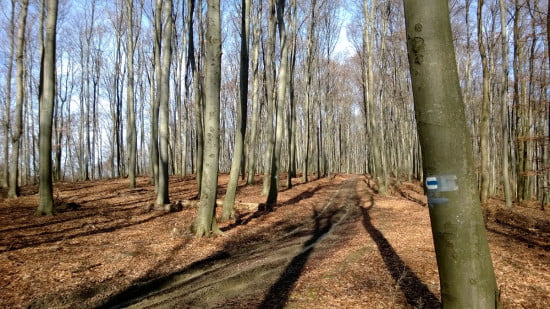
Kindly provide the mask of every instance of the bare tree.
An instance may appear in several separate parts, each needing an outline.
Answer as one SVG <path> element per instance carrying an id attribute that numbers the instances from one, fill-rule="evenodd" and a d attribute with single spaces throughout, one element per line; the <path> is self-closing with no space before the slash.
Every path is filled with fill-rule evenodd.
<path id="1" fill-rule="evenodd" d="M 481 198 L 481 203 L 485 204 L 487 201 L 489 193 L 489 159 L 490 155 L 489 150 L 489 109 L 490 105 L 489 96 L 490 87 L 489 82 L 490 76 L 486 49 L 483 37 L 483 30 L 482 25 L 484 0 L 479 0 L 477 10 L 477 22 L 478 44 L 479 51 L 482 63 L 483 80 L 482 91 L 482 104 L 481 111 L 480 134 L 480 145 L 481 167 L 481 184 L 480 188 Z"/>
<path id="2" fill-rule="evenodd" d="M 134 65 L 135 43 L 136 40 L 134 36 L 134 0 L 125 0 L 126 7 L 127 29 L 127 42 L 126 55 L 127 77 L 127 115 L 126 138 L 128 146 L 127 157 L 127 164 L 129 183 L 130 188 L 134 188 L 136 185 L 136 172 L 137 150 L 137 139 L 135 113 L 134 86 Z"/>
<path id="3" fill-rule="evenodd" d="M 512 205 L 512 194 L 510 185 L 509 166 L 509 131 L 508 116 L 509 112 L 508 105 L 508 97 L 509 85 L 508 81 L 509 71 L 509 61 L 508 54 L 509 52 L 507 38 L 506 16 L 507 12 L 504 0 L 499 0 L 501 30 L 502 58 L 503 68 L 501 76 L 501 93 L 500 93 L 502 113 L 501 115 L 502 127 L 502 178 L 504 190 L 506 207 L 510 208 Z"/>
<path id="4" fill-rule="evenodd" d="M 162 57 L 160 79 L 157 84 L 157 88 L 159 99 L 159 172 L 157 183 L 157 196 L 156 205 L 163 205 L 169 203 L 169 194 L 168 190 L 169 176 L 168 162 L 169 158 L 169 112 L 170 70 L 172 53 L 171 40 L 172 42 L 173 20 L 172 16 L 173 8 L 172 0 L 162 1 L 157 0 L 156 5 L 162 5 L 163 11 L 161 59 Z"/>
<path id="5" fill-rule="evenodd" d="M 315 14 L 317 9 L 317 0 L 312 0 L 310 4 L 309 18 L 309 22 L 307 36 L 307 41 L 305 65 L 305 82 L 306 82 L 304 91 L 305 99 L 305 103 L 304 112 L 305 116 L 304 137 L 305 141 L 302 174 L 302 180 L 307 183 L 308 179 L 308 168 L 310 137 L 311 106 L 312 96 L 313 63 L 315 50 L 314 49 L 315 32 L 317 19 Z"/>
<path id="6" fill-rule="evenodd" d="M 240 73 L 239 92 L 240 96 L 237 108 L 237 117 L 234 149 L 229 181 L 223 206 L 223 211 L 222 220 L 233 219 L 235 215 L 233 207 L 235 198 L 238 181 L 243 159 L 244 148 L 244 144 L 246 129 L 247 105 L 248 97 L 249 47 L 248 47 L 250 28 L 249 19 L 250 21 L 250 6 L 251 0 L 241 0 L 241 39 L 240 62 Z"/>
<path id="7" fill-rule="evenodd" d="M 297 148 L 296 137 L 297 120 L 296 115 L 295 75 L 295 72 L 297 56 L 298 23 L 297 12 L 297 4 L 296 0 L 293 0 L 291 6 L 292 10 L 291 15 L 292 16 L 288 41 L 289 47 L 289 55 L 288 76 L 289 107 L 288 107 L 286 131 L 288 152 L 287 151 L 288 162 L 286 187 L 290 189 L 292 186 L 292 178 L 296 177 L 297 170 L 296 155 Z"/>
<path id="8" fill-rule="evenodd" d="M 161 57 L 162 35 L 162 6 L 161 1 L 156 0 L 153 16 L 154 45 L 153 54 L 154 73 L 151 79 L 151 124 L 150 149 L 152 177 L 152 181 L 155 185 L 155 189 L 158 194 L 159 164 L 159 124 L 160 90 L 160 82 L 162 78 L 161 73 Z"/>
<path id="9" fill-rule="evenodd" d="M 188 64 L 190 67 L 193 80 L 193 89 L 195 105 L 196 143 L 196 177 L 199 197 L 202 190 L 203 161 L 204 157 L 204 121 L 203 117 L 204 113 L 203 95 L 203 86 L 200 74 L 199 73 L 199 67 L 201 60 L 201 48 L 202 44 L 201 40 L 202 36 L 202 0 L 199 1 L 199 9 L 195 10 L 195 0 L 188 0 L 188 54 Z M 199 50 L 198 57 L 195 56 L 194 21 L 194 12 L 196 11 L 198 21 L 199 37 Z"/>
<path id="10" fill-rule="evenodd" d="M 39 96 L 40 106 L 40 115 L 39 142 L 40 146 L 39 165 L 39 173 L 40 177 L 39 192 L 40 199 L 38 208 L 36 213 L 39 215 L 50 215 L 54 212 L 53 197 L 52 170 L 52 159 L 51 155 L 52 143 L 52 118 L 55 99 L 55 86 L 56 36 L 58 0 L 46 0 L 47 15 L 45 28 L 46 32 L 41 64 L 40 92 Z"/>
<path id="11" fill-rule="evenodd" d="M 267 138 L 267 144 L 265 148 L 264 163 L 264 173 L 262 194 L 267 195 L 271 187 L 272 173 L 272 169 L 273 163 L 272 158 L 275 146 L 275 139 L 273 119 L 276 114 L 275 91 L 275 61 L 276 9 L 276 0 L 270 0 L 269 5 L 267 39 L 264 55 L 264 64 L 265 84 L 264 88 L 265 92 L 267 108 L 267 122 L 265 126 L 265 134 Z"/>
<path id="12" fill-rule="evenodd" d="M 215 217 L 219 157 L 220 99 L 221 69 L 221 25 L 220 4 L 220 0 L 207 0 L 208 7 L 206 20 L 207 24 L 206 33 L 206 54 L 205 107 L 204 119 L 206 136 L 205 136 L 202 187 L 200 198 L 199 210 L 193 226 L 193 230 L 198 237 L 206 236 L 212 233 L 220 233 Z"/>
<path id="13" fill-rule="evenodd" d="M 261 29 L 262 3 L 263 2 L 259 1 L 253 14 L 253 26 L 252 49 L 252 62 L 251 64 L 253 73 L 252 100 L 252 114 L 249 138 L 248 155 L 248 161 L 247 165 L 248 169 L 248 173 L 247 184 L 255 184 L 254 178 L 256 171 L 255 167 L 256 161 L 255 147 L 257 143 L 259 110 L 260 92 L 260 80 L 259 63 Z"/>
<path id="14" fill-rule="evenodd" d="M 284 113 L 286 105 L 288 74 L 288 47 L 287 32 L 285 22 L 285 0 L 277 0 L 277 21 L 280 44 L 281 52 L 281 58 L 278 75 L 277 95 L 275 103 L 276 103 L 276 126 L 271 166 L 271 171 L 270 175 L 271 179 L 267 198 L 266 205 L 270 210 L 276 203 L 279 189 L 279 173 L 281 162 L 281 151 L 283 143 L 284 123 Z"/>
<path id="15" fill-rule="evenodd" d="M 22 0 L 19 16 L 17 38 L 16 69 L 17 88 L 16 93 L 16 104 L 15 125 L 12 134 L 12 155 L 8 197 L 17 197 L 18 193 L 19 163 L 20 146 L 23 132 L 23 111 L 24 89 L 24 58 L 26 25 L 28 6 L 28 0 Z"/>
<path id="16" fill-rule="evenodd" d="M 453 46 L 448 3 L 444 1 L 434 0 L 404 0 L 408 54 L 415 108 L 422 152 L 432 229 L 442 290 L 442 304 L 444 308 L 499 308 L 499 293 L 495 278 L 482 215 L 473 160 L 472 142 L 468 132 Z"/>
<path id="17" fill-rule="evenodd" d="M 10 49 L 7 65 L 6 82 L 5 105 L 5 117 L 3 125 L 4 131 L 4 159 L 2 184 L 5 188 L 9 186 L 9 146 L 10 142 L 9 135 L 10 137 L 11 112 L 11 102 L 13 65 L 13 61 L 15 50 L 15 0 L 11 0 L 10 23 L 8 31 L 9 35 Z"/>
<path id="18" fill-rule="evenodd" d="M 362 60 L 363 86 L 363 107 L 365 119 L 365 123 L 368 144 L 368 157 L 370 170 L 376 180 L 378 187 L 378 191 L 382 194 L 386 193 L 388 178 L 385 164 L 383 138 L 381 135 L 382 131 L 377 128 L 375 120 L 378 116 L 377 109 L 375 102 L 375 95 L 376 89 L 375 85 L 374 48 L 374 43 L 376 36 L 375 14 L 377 7 L 377 0 L 368 1 L 363 0 L 363 13 L 365 20 L 363 27 Z"/>

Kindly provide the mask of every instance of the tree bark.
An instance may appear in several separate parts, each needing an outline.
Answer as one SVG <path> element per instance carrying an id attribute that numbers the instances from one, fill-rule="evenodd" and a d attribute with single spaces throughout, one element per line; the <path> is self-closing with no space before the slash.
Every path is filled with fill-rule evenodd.
<path id="1" fill-rule="evenodd" d="M 220 108 L 221 61 L 221 25 L 220 4 L 220 0 L 208 0 L 207 21 L 206 46 L 205 65 L 206 63 L 205 96 L 205 112 L 204 116 L 205 124 L 204 164 L 203 168 L 202 187 L 198 214 L 194 222 L 193 228 L 197 237 L 207 236 L 213 233 L 220 233 L 215 217 L 218 171 L 220 120 L 219 122 Z"/>
<path id="2" fill-rule="evenodd" d="M 259 111 L 260 80 L 259 67 L 259 52 L 260 48 L 261 26 L 262 5 L 260 1 L 258 4 L 258 9 L 255 13 L 253 19 L 253 27 L 252 52 L 253 83 L 252 94 L 252 110 L 251 129 L 249 137 L 249 142 L 248 165 L 247 163 L 248 171 L 248 175 L 247 184 L 254 184 L 255 182 L 254 178 L 256 171 L 256 153 L 255 151 L 257 142 L 257 138 Z"/>
<path id="3" fill-rule="evenodd" d="M 58 4 L 58 0 L 47 0 L 46 5 L 47 5 L 46 32 L 44 48 L 42 55 L 41 68 L 40 90 L 39 99 L 40 104 L 39 113 L 40 120 L 39 133 L 39 175 L 40 179 L 39 188 L 39 205 L 36 213 L 39 215 L 50 215 L 54 213 L 53 196 L 52 171 L 52 158 L 51 154 L 52 144 L 52 121 L 53 109 L 55 101 L 55 81 L 56 37 L 57 15 Z"/>
<path id="4" fill-rule="evenodd" d="M 482 14 L 483 10 L 484 0 L 479 0 L 477 10 L 477 22 L 478 42 L 478 46 L 482 64 L 482 69 L 483 75 L 482 80 L 482 102 L 480 128 L 480 136 L 481 176 L 480 193 L 482 206 L 487 203 L 489 192 L 489 158 L 490 154 L 489 147 L 489 107 L 490 103 L 489 96 L 490 87 L 489 82 L 490 77 L 489 74 L 488 62 L 485 45 L 483 41 L 483 34 L 482 23 L 483 19 Z"/>
<path id="5" fill-rule="evenodd" d="M 271 187 L 272 173 L 272 160 L 275 144 L 275 138 L 273 120 L 275 113 L 276 104 L 275 101 L 275 81 L 274 66 L 276 25 L 276 9 L 275 0 L 269 0 L 268 31 L 264 61 L 266 80 L 265 90 L 267 99 L 267 120 L 265 126 L 265 133 L 267 137 L 267 146 L 265 147 L 264 162 L 264 173 L 262 194 L 267 195 Z"/>
<path id="6" fill-rule="evenodd" d="M 237 117 L 233 158 L 230 173 L 230 177 L 223 205 L 223 211 L 222 220 L 234 219 L 234 204 L 235 198 L 244 150 L 244 144 L 246 129 L 247 106 L 248 96 L 248 78 L 249 64 L 248 41 L 250 31 L 249 26 L 250 6 L 251 0 L 241 0 L 241 15 L 241 40 L 240 63 L 240 80 L 239 84 L 240 96 L 237 106 Z"/>
<path id="7" fill-rule="evenodd" d="M 311 114 L 310 116 L 312 95 L 311 91 L 313 74 L 312 69 L 313 61 L 315 26 L 316 28 L 316 16 L 315 16 L 317 0 L 312 0 L 310 4 L 310 14 L 309 12 L 310 23 L 308 28 L 306 56 L 306 73 L 306 81 L 304 94 L 305 96 L 305 103 L 304 112 L 305 116 L 304 137 L 305 140 L 303 166 L 302 171 L 303 173 L 302 178 L 303 182 L 308 182 L 308 167 L 309 155 L 310 133 L 310 126 Z"/>
<path id="8" fill-rule="evenodd" d="M 448 2 L 435 0 L 404 0 L 406 26 L 407 44 L 417 124 L 422 150 L 424 172 L 426 176 L 426 184 L 432 229 L 442 291 L 442 308 L 492 308 L 499 307 L 499 293 L 496 283 L 485 231 L 474 169 L 471 138 L 468 132 L 455 58 L 450 22 Z"/>
<path id="9" fill-rule="evenodd" d="M 160 98 L 159 103 L 159 170 L 157 190 L 157 196 L 156 205 L 163 205 L 169 203 L 169 171 L 168 167 L 169 155 L 169 111 L 170 89 L 170 70 L 172 54 L 171 40 L 172 42 L 173 20 L 172 16 L 173 8 L 172 0 L 165 0 L 161 1 L 157 0 L 157 5 L 162 5 L 162 17 L 163 21 L 161 56 L 162 60 L 161 67 L 161 78 L 158 82 L 157 88 L 159 92 L 158 94 Z"/>
<path id="10" fill-rule="evenodd" d="M 127 54 L 126 63 L 128 72 L 127 81 L 127 118 L 126 137 L 128 145 L 127 156 L 127 164 L 129 183 L 129 188 L 134 188 L 136 185 L 136 172 L 137 150 L 137 138 L 135 118 L 134 81 L 134 53 L 135 49 L 134 26 L 134 5 L 133 0 L 125 0 L 127 16 Z"/>
<path id="11" fill-rule="evenodd" d="M 194 22 L 195 0 L 188 0 L 189 13 L 188 18 L 189 22 L 188 27 L 189 34 L 188 49 L 188 62 L 191 67 L 193 79 L 193 89 L 195 105 L 196 140 L 196 146 L 197 150 L 196 159 L 196 178 L 198 189 L 198 196 L 201 196 L 202 186 L 203 165 L 204 153 L 204 121 L 203 117 L 204 113 L 203 106 L 203 91 L 202 82 L 200 79 L 198 68 L 200 61 L 200 53 L 197 61 L 195 56 L 194 35 L 194 30 L 193 26 Z M 201 28 L 200 23 L 201 9 L 199 9 L 197 13 L 199 17 L 199 28 Z M 201 4 L 198 8 L 202 8 Z"/>
<path id="12" fill-rule="evenodd" d="M 160 85 L 162 77 L 161 58 L 162 36 L 162 1 L 156 0 L 155 4 L 154 19 L 154 40 L 153 59 L 154 73 L 151 78 L 151 83 L 152 99 L 151 106 L 152 110 L 151 115 L 151 134 L 150 149 L 152 177 L 152 181 L 155 185 L 155 191 L 158 196 L 159 164 L 159 159 L 160 155 L 159 146 L 159 124 L 160 102 Z"/>
<path id="13" fill-rule="evenodd" d="M 22 0 L 18 24 L 17 41 L 16 64 L 16 77 L 17 81 L 16 96 L 16 104 L 15 125 L 12 134 L 12 148 L 11 171 L 9 175 L 9 184 L 8 197 L 18 197 L 19 159 L 20 147 L 23 128 L 23 121 L 22 117 L 23 113 L 24 87 L 24 58 L 26 25 L 28 4 L 28 0 Z"/>
<path id="14" fill-rule="evenodd" d="M 9 187 L 9 154 L 11 115 L 11 94 L 12 82 L 11 84 L 13 69 L 13 62 L 15 47 L 15 0 L 11 0 L 11 9 L 10 18 L 9 35 L 10 49 L 7 67 L 6 78 L 6 86 L 5 109 L 5 117 L 3 125 L 4 131 L 4 161 L 3 168 L 2 187 Z"/>
<path id="15" fill-rule="evenodd" d="M 520 92 L 521 86 L 520 86 L 522 75 L 520 68 L 521 51 L 523 47 L 520 38 L 520 4 L 518 0 L 514 0 L 514 5 L 513 41 L 513 74 L 514 78 L 513 87 L 513 109 L 515 112 L 515 130 L 517 142 L 516 148 L 516 158 L 515 162 L 517 187 L 516 188 L 516 196 L 520 201 L 524 199 L 524 195 L 523 194 L 525 186 L 524 167 L 524 155 L 525 141 L 519 139 L 522 135 L 522 126 L 519 126 L 519 120 L 522 119 L 524 113 L 520 98 L 521 96 Z"/>
<path id="16" fill-rule="evenodd" d="M 501 33 L 502 55 L 503 71 L 501 77 L 502 88 L 501 91 L 501 105 L 502 111 L 501 115 L 502 127 L 502 172 L 503 184 L 505 199 L 505 204 L 507 208 L 512 208 L 512 194 L 510 185 L 509 166 L 509 131 L 508 108 L 508 98 L 509 84 L 508 80 L 509 72 L 509 63 L 508 54 L 509 52 L 507 39 L 506 12 L 507 12 L 504 0 L 499 0 L 500 13 Z"/>
<path id="17" fill-rule="evenodd" d="M 292 188 L 292 178 L 296 178 L 296 134 L 295 134 L 297 125 L 295 101 L 295 87 L 294 76 L 296 64 L 297 38 L 298 37 L 297 30 L 297 9 L 296 0 L 293 0 L 291 5 L 292 9 L 292 18 L 290 34 L 292 37 L 287 40 L 291 43 L 290 50 L 290 63 L 288 67 L 289 73 L 288 84 L 289 82 L 289 103 L 287 125 L 287 134 L 288 138 L 287 142 L 288 152 L 288 163 L 286 187 L 288 189 Z"/>
<path id="18" fill-rule="evenodd" d="M 386 194 L 387 182 L 387 176 L 385 172 L 385 166 L 383 163 L 382 139 L 380 135 L 379 128 L 377 128 L 375 123 L 376 113 L 375 97 L 374 70 L 374 51 L 375 29 L 374 20 L 377 2 L 374 0 L 370 2 L 370 8 L 368 5 L 367 0 L 363 0 L 363 12 L 365 20 L 365 24 L 363 28 L 363 53 L 362 57 L 363 73 L 363 106 L 365 114 L 365 125 L 367 134 L 368 148 L 368 153 L 371 167 L 371 171 L 378 187 L 379 194 Z"/>
<path id="19" fill-rule="evenodd" d="M 284 20 L 285 0 L 278 0 L 277 5 L 277 20 L 281 50 L 281 58 L 279 70 L 279 78 L 277 90 L 276 109 L 276 131 L 274 140 L 274 144 L 271 167 L 271 179 L 266 204 L 269 209 L 276 205 L 280 179 L 279 173 L 281 162 L 281 153 L 283 141 L 284 123 L 284 114 L 286 102 L 286 94 L 288 62 L 288 45 L 285 22 Z"/>

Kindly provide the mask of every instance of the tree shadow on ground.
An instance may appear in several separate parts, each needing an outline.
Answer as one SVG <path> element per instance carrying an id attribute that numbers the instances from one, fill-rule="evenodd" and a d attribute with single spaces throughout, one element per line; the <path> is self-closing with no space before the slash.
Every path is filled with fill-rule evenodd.
<path id="1" fill-rule="evenodd" d="M 144 297 L 156 291 L 162 290 L 166 285 L 170 283 L 178 276 L 186 273 L 194 269 L 206 268 L 220 261 L 227 259 L 232 255 L 225 251 L 220 251 L 202 260 L 192 263 L 187 267 L 177 272 L 169 274 L 168 275 L 146 281 L 146 278 L 141 278 L 141 283 L 139 280 L 135 281 L 133 285 L 113 296 L 102 304 L 96 307 L 97 309 L 106 308 L 124 308 L 132 304 L 139 302 Z"/>
<path id="2" fill-rule="evenodd" d="M 257 276 L 265 275 L 262 280 L 267 283 L 264 290 L 256 285 L 257 291 L 246 290 L 242 296 L 246 298 L 249 305 L 253 303 L 259 308 L 283 308 L 287 302 L 296 282 L 300 277 L 309 258 L 318 242 L 331 231 L 335 218 L 343 214 L 341 208 L 322 211 L 314 211 L 311 217 L 311 226 L 305 224 L 303 232 L 295 232 L 282 238 L 267 242 L 264 234 L 274 230 L 273 226 L 264 227 L 257 233 L 233 240 L 229 239 L 221 250 L 178 271 L 156 278 L 151 272 L 135 281 L 128 287 L 97 306 L 97 308 L 121 308 L 177 290 L 181 293 L 176 296 L 184 307 L 205 306 L 204 300 L 195 299 L 197 293 L 208 300 L 208 294 L 215 290 L 215 294 L 224 292 L 216 289 L 217 286 L 242 275 L 245 280 L 258 280 Z M 276 250 L 287 250 L 292 246 L 297 246 L 288 253 L 290 262 L 285 262 L 279 265 L 277 260 L 270 260 Z M 241 269 L 240 273 L 234 269 L 240 265 L 247 265 L 250 258 L 260 261 L 265 260 L 255 267 L 252 274 L 243 273 L 247 268 Z M 295 226 L 289 222 L 284 222 L 282 227 L 276 227 L 285 231 L 291 229 L 295 230 Z M 195 278 L 184 279 L 197 271 L 205 273 Z M 239 306 L 243 304 L 240 299 L 233 299 Z M 266 295 L 263 299 L 257 294 L 264 291 Z M 182 248 L 174 248 L 174 255 Z M 277 270 L 271 275 L 270 269 Z M 234 308 L 229 303 L 224 303 L 229 307 Z M 235 273 L 229 276 L 227 272 Z M 270 287 L 269 282 L 274 282 Z"/>
<path id="3" fill-rule="evenodd" d="M 486 224 L 486 229 L 487 231 L 507 238 L 525 244 L 529 248 L 537 247 L 542 249 L 546 251 L 550 251 L 549 237 L 544 232 L 539 235 L 535 232 L 525 232 L 523 228 L 514 226 L 509 224 L 503 223 L 497 221 L 494 225 L 490 225 Z"/>
<path id="4" fill-rule="evenodd" d="M 315 210 L 313 217 L 315 223 L 312 237 L 304 244 L 300 253 L 294 257 L 290 263 L 282 273 L 280 277 L 270 288 L 259 308 L 284 308 L 287 302 L 296 282 L 300 277 L 308 260 L 314 249 L 316 244 L 328 234 L 334 226 L 338 225 L 345 218 L 349 208 L 355 209 L 360 201 L 354 189 L 358 180 L 352 179 L 340 184 L 336 194 L 334 203 L 327 201 L 328 210 L 323 208 L 319 211 Z M 319 186 L 311 190 L 303 193 L 309 197 L 309 193 L 313 194 L 323 186 Z M 299 201 L 301 198 L 298 196 L 291 200 Z"/>
<path id="5" fill-rule="evenodd" d="M 0 252 L 12 251 L 82 237 L 112 232 L 121 229 L 145 223 L 170 213 L 162 211 L 149 211 L 143 204 L 144 197 L 136 196 L 136 199 L 115 204 L 106 202 L 98 203 L 88 203 L 84 206 L 80 203 L 73 203 L 79 207 L 73 210 L 65 209 L 59 209 L 55 216 L 37 217 L 28 214 L 34 210 L 34 205 L 24 204 L 15 204 L 0 208 L 0 218 L 8 220 L 0 230 L 4 236 L 0 241 Z M 60 207 L 66 202 L 56 198 L 55 203 Z"/>
<path id="6" fill-rule="evenodd" d="M 156 219 L 170 213 L 164 212 L 156 212 L 147 217 L 146 218 L 134 221 L 120 222 L 120 218 L 111 218 L 98 224 L 105 225 L 100 228 L 96 228 L 93 224 L 85 223 L 60 230 L 54 230 L 46 232 L 39 232 L 29 235 L 16 235 L 16 238 L 8 239 L 0 242 L 0 246 L 5 246 L 6 248 L 1 252 L 5 252 L 43 245 L 53 243 L 64 240 L 67 240 L 104 233 L 108 233 L 125 228 L 142 224 Z"/>
<path id="7" fill-rule="evenodd" d="M 286 201 L 281 203 L 278 203 L 270 209 L 267 209 L 264 203 L 259 204 L 258 210 L 253 213 L 245 218 L 237 218 L 236 222 L 227 226 L 221 229 L 225 232 L 237 226 L 243 226 L 249 223 L 253 220 L 261 217 L 270 212 L 274 211 L 278 208 L 286 206 L 293 205 L 300 202 L 300 201 L 312 198 L 316 192 L 324 188 L 333 185 L 331 184 L 327 184 L 325 185 L 318 185 L 315 187 L 305 191 Z M 301 184 L 294 185 L 294 188 L 297 188 L 301 185 L 305 185 L 305 183 Z"/>
<path id="8" fill-rule="evenodd" d="M 441 308 L 441 304 L 439 300 L 418 277 L 404 262 L 399 256 L 389 242 L 384 236 L 372 223 L 369 213 L 375 205 L 373 197 L 371 195 L 371 205 L 367 208 L 362 207 L 363 219 L 363 224 L 366 230 L 376 243 L 383 260 L 395 283 L 399 286 L 407 301 L 407 303 L 415 308 Z"/>
<path id="9" fill-rule="evenodd" d="M 96 308 L 124 308 L 131 305 L 136 304 L 145 299 L 150 299 L 180 288 L 186 292 L 180 295 L 182 304 L 189 307 L 196 304 L 193 294 L 200 290 L 204 290 L 204 297 L 208 297 L 209 290 L 215 287 L 220 281 L 227 280 L 220 276 L 220 272 L 229 271 L 235 266 L 245 262 L 249 258 L 249 254 L 261 248 L 263 242 L 255 243 L 254 239 L 245 239 L 242 243 L 254 242 L 253 244 L 235 250 L 236 244 L 226 244 L 226 248 L 188 266 L 178 271 L 156 278 L 151 272 L 139 279 L 134 281 L 129 287 L 112 296 L 100 304 L 96 305 Z M 270 288 L 263 301 L 257 308 L 283 308 L 287 301 L 296 281 L 300 276 L 306 263 L 314 249 L 315 244 L 323 238 L 332 228 L 332 217 L 339 213 L 334 211 L 322 215 L 316 212 L 314 213 L 315 223 L 313 234 L 302 246 L 302 248 L 286 267 L 282 265 L 279 278 Z M 200 277 L 181 280 L 197 271 L 205 271 Z M 207 286 L 200 280 L 210 280 L 204 277 L 213 277 Z M 182 245 L 173 250 L 174 255 L 186 245 Z M 266 256 L 270 254 L 266 248 L 259 256 Z M 290 238 L 298 238 L 298 234 Z M 272 244 L 269 248 L 276 246 Z M 165 261 L 169 260 L 168 256 Z"/>
<path id="10" fill-rule="evenodd" d="M 414 197 L 408 193 L 406 191 L 402 190 L 400 186 L 394 186 L 395 189 L 400 196 L 421 206 L 427 207 L 427 203 L 421 200 Z"/>
<path id="11" fill-rule="evenodd" d="M 314 245 L 328 233 L 332 227 L 331 218 L 336 214 L 334 213 L 324 220 L 315 212 L 315 229 L 311 238 L 305 243 L 301 252 L 295 256 L 282 273 L 278 280 L 272 285 L 259 308 L 284 308 L 294 287 L 294 285 L 301 275 L 306 264 L 310 256 L 314 249 Z"/>

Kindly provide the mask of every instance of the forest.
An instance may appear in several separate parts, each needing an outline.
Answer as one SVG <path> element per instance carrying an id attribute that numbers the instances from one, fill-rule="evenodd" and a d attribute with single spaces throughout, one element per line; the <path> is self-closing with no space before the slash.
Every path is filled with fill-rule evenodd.
<path id="1" fill-rule="evenodd" d="M 0 276 L 3 280 L 0 306 L 41 308 L 60 307 L 126 307 L 277 308 L 290 307 L 425 308 L 482 306 L 463 296 L 477 287 L 481 299 L 510 308 L 544 308 L 550 301 L 550 215 L 550 31 L 550 2 L 546 0 L 222 0 L 0 0 L 0 221 Z M 471 268 L 479 270 L 475 279 L 464 279 Z"/>

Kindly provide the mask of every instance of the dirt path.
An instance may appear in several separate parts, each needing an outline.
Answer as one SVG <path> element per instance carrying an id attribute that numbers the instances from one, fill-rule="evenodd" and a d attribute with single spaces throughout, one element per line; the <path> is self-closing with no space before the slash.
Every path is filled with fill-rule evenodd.
<path id="1" fill-rule="evenodd" d="M 238 208 L 239 222 L 221 223 L 224 237 L 196 238 L 183 236 L 173 230 L 183 230 L 191 224 L 196 214 L 196 207 L 187 207 L 179 212 L 150 211 L 148 206 L 154 199 L 154 189 L 145 177 L 139 178 L 139 189 L 128 189 L 126 180 L 118 179 L 76 183 L 60 183 L 56 185 L 56 196 L 60 201 L 79 203 L 79 210 L 63 212 L 53 217 L 36 217 L 32 216 L 38 200 L 35 187 L 27 187 L 24 195 L 17 199 L 0 199 L 0 222 L 4 223 L 0 240 L 0 308 L 308 308 L 439 308 L 440 287 L 426 199 L 418 183 L 404 183 L 387 196 L 380 196 L 371 189 L 372 185 L 365 175 L 337 175 L 304 183 L 293 178 L 294 187 L 280 190 L 278 204 L 274 212 L 262 212 L 246 207 Z M 547 240 L 526 238 L 540 228 L 536 220 L 518 237 L 502 229 L 494 230 L 495 222 L 490 222 L 489 242 L 504 308 L 547 308 L 550 301 L 550 263 Z M 170 195 L 173 200 L 187 200 L 197 195 L 194 178 L 171 177 Z M 257 204 L 263 202 L 261 178 L 257 177 L 257 185 L 240 185 L 237 200 L 241 203 Z M 228 176 L 220 175 L 219 199 L 224 197 Z"/>
<path id="2" fill-rule="evenodd" d="M 358 197 L 355 190 L 358 178 L 345 180 L 325 203 L 315 208 L 313 216 L 301 224 L 284 234 L 278 235 L 267 244 L 259 244 L 232 251 L 224 251 L 191 265 L 181 272 L 136 286 L 114 297 L 102 307 L 109 308 L 129 307 L 134 308 L 147 308 L 156 307 L 173 308 L 184 303 L 186 307 L 226 308 L 231 307 L 243 308 L 244 304 L 253 307 L 259 306 L 274 308 L 283 307 L 286 303 L 295 282 L 299 278 L 310 255 L 335 229 L 358 216 Z M 332 246 L 324 244 L 323 250 L 327 250 Z"/>

